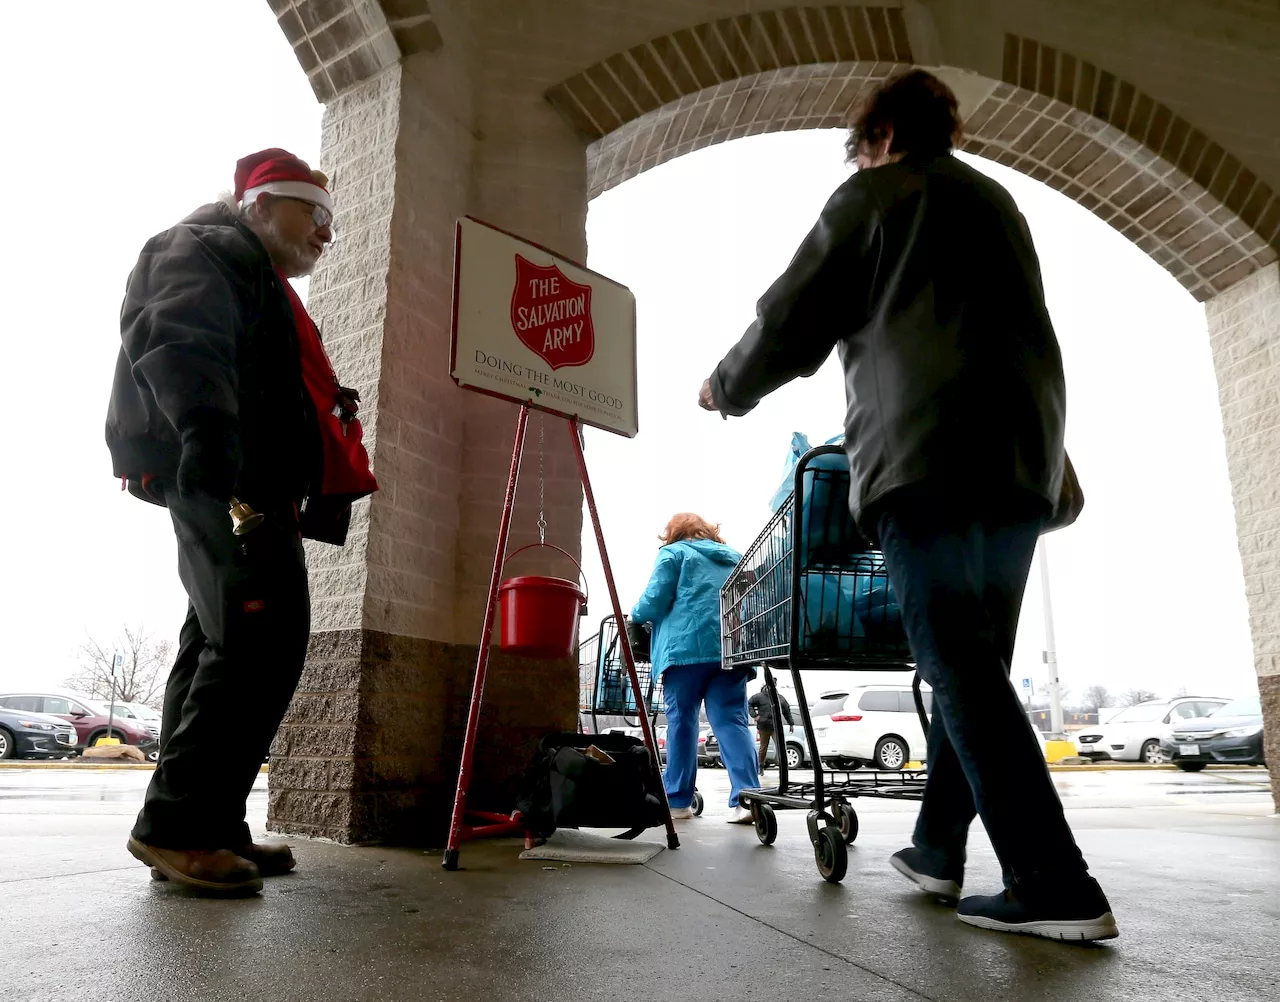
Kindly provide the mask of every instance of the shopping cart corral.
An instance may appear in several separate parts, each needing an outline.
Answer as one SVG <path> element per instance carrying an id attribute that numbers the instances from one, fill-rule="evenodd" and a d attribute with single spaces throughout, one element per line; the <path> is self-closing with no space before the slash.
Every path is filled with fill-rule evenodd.
<path id="1" fill-rule="evenodd" d="M 849 477 L 846 457 L 839 446 L 821 446 L 806 453 L 796 464 L 793 492 L 757 537 L 721 589 L 724 667 L 762 666 L 775 721 L 782 719 L 773 669 L 789 668 L 814 770 L 813 781 L 792 783 L 785 756 L 779 756 L 779 786 L 741 792 L 739 800 L 751 810 L 759 841 L 771 845 L 777 837 L 776 809 L 808 809 L 808 830 L 820 874 L 828 881 L 839 882 L 847 872 L 847 847 L 858 835 L 858 817 L 851 801 L 859 797 L 919 800 L 924 788 L 924 770 L 857 773 L 824 769 L 802 680 L 805 669 L 914 671 L 914 665 L 882 554 L 868 546 L 855 527 L 848 509 Z M 926 734 L 929 726 L 917 675 L 912 683 L 916 709 Z"/>
<path id="2" fill-rule="evenodd" d="M 660 676 L 654 674 L 650 658 L 648 631 L 626 619 L 636 669 L 644 704 L 642 711 L 630 684 L 622 654 L 619 629 L 614 616 L 608 616 L 601 621 L 599 632 L 579 645 L 580 714 L 590 719 L 593 734 L 622 729 L 624 733 L 639 726 L 638 713 L 646 712 L 653 727 L 662 708 L 662 688 Z M 694 815 L 701 815 L 705 804 L 701 794 L 695 791 L 692 807 Z M 608 718 L 621 718 L 624 723 L 621 729 Z"/>

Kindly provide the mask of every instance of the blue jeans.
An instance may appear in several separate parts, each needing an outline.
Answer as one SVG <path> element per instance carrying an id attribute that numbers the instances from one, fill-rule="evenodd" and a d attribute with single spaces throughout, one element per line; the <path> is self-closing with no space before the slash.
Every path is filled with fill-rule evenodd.
<path id="1" fill-rule="evenodd" d="M 708 721 L 719 743 L 723 762 L 729 774 L 731 789 L 728 803 L 730 807 L 738 806 L 738 793 L 744 789 L 758 788 L 760 784 L 747 706 L 746 683 L 752 673 L 746 668 L 723 670 L 718 662 L 669 666 L 662 674 L 665 713 L 667 720 L 666 748 L 667 762 L 664 774 L 664 785 L 672 808 L 690 806 L 694 796 L 697 765 L 700 707 L 705 702 Z"/>
<path id="2" fill-rule="evenodd" d="M 913 843 L 941 865 L 963 865 L 968 829 L 975 815 L 980 816 L 1003 868 L 1006 881 L 1070 881 L 1088 869 L 1073 838 L 1029 720 L 1009 679 L 1020 606 L 1043 518 L 1010 500 L 1006 514 L 963 515 L 938 497 L 909 489 L 890 495 L 876 514 L 879 538 L 920 675 L 933 689 L 933 710 L 927 749 L 927 781 Z"/>

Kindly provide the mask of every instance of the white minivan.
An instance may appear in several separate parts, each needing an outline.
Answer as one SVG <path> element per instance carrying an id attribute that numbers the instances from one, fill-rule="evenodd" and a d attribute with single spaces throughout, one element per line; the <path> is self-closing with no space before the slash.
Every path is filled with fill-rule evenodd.
<path id="1" fill-rule="evenodd" d="M 923 761 L 926 753 L 926 741 L 910 686 L 868 685 L 823 692 L 811 707 L 820 755 L 830 767 L 846 769 L 867 765 L 880 770 L 900 770 L 911 760 Z M 922 693 L 926 713 L 931 713 L 931 693 L 926 688 Z"/>

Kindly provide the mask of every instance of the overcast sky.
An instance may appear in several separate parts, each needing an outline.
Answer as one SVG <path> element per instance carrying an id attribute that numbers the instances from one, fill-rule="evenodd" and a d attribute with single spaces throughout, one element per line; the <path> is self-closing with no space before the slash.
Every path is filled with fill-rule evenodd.
<path id="1" fill-rule="evenodd" d="M 229 186 L 235 159 L 265 146 L 282 146 L 315 161 L 321 110 L 264 0 L 132 0 L 124 5 L 75 0 L 60 5 L 59 59 L 35 45 L 11 46 L 0 66 L 14 152 L 0 166 L 8 203 L 8 237 L 0 251 L 6 308 L 8 489 L 0 686 L 52 685 L 69 674 L 86 633 L 105 639 L 129 622 L 175 638 L 186 608 L 165 513 L 119 493 L 103 441 L 103 422 L 118 339 L 118 309 L 126 277 L 144 240 Z M 1010 189 L 1027 215 L 1041 255 L 1050 307 L 1062 342 L 1069 389 L 1068 444 L 1089 501 L 1078 525 L 1050 538 L 1054 607 L 1062 680 L 1079 694 L 1089 684 L 1232 696 L 1256 692 L 1215 385 L 1202 310 L 1166 273 L 1106 225 L 1053 191 L 1006 169 L 978 163 Z M 641 434 L 632 442 L 588 430 L 589 461 L 626 605 L 646 583 L 661 527 L 675 510 L 694 510 L 723 523 L 729 542 L 743 549 L 766 522 L 793 430 L 819 441 L 840 431 L 843 385 L 835 363 L 775 394 L 748 417 L 724 422 L 695 408 L 698 385 L 754 315 L 754 302 L 785 265 L 832 189 L 846 176 L 839 132 L 761 136 L 703 150 L 650 171 L 595 200 L 588 219 L 590 266 L 630 286 L 638 296 Z M 1014 672 L 1042 680 L 1043 623 L 1038 575 L 1032 574 Z M 8 39 L 35 38 L 49 29 L 42 5 L 18 4 L 5 11 Z M 584 546 L 595 595 L 605 594 L 589 535 Z"/>

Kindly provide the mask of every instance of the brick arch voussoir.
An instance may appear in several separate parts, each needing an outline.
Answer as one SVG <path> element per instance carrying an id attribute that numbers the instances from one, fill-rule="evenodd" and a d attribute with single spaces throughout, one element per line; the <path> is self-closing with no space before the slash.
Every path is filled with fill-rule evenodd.
<path id="1" fill-rule="evenodd" d="M 588 198 L 592 198 L 657 165 L 702 148 L 746 136 L 788 130 L 841 128 L 846 124 L 848 112 L 864 92 L 905 64 L 858 62 L 796 67 L 759 73 L 690 94 L 674 102 L 636 118 L 588 146 Z"/>
<path id="2" fill-rule="evenodd" d="M 1280 257 L 1280 197 L 1205 133 L 1129 83 L 1093 65 L 1035 41 L 1006 35 L 1001 82 L 966 74 L 970 100 L 963 149 L 1010 166 L 1057 189 L 1109 223 L 1170 272 L 1197 299 L 1204 302 Z M 786 130 L 843 127 L 851 108 L 868 88 L 913 62 L 900 10 L 891 7 L 839 6 L 758 12 L 711 22 L 645 43 L 595 64 L 549 90 L 547 97 L 588 141 L 588 197 L 593 197 L 654 166 L 697 149 L 749 135 Z"/>
<path id="3" fill-rule="evenodd" d="M 1109 223 L 1174 275 L 1199 301 L 1206 301 L 1280 257 L 1280 201 L 1269 187 L 1206 134 L 1136 87 L 1093 65 L 1032 40 L 1006 36 L 1003 81 L 967 116 L 965 150 L 1010 166 L 1057 189 Z"/>

